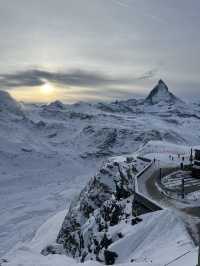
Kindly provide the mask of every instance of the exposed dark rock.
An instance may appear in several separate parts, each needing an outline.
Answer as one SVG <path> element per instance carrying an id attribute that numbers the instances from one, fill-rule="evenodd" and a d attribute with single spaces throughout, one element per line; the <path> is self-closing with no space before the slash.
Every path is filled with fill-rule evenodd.
<path id="1" fill-rule="evenodd" d="M 152 104 L 152 105 L 157 104 L 162 101 L 165 102 L 173 104 L 177 102 L 181 102 L 181 100 L 179 99 L 170 92 L 166 84 L 161 80 L 160 79 L 157 85 L 156 85 L 150 93 L 145 100 L 145 103 Z"/>
<path id="2" fill-rule="evenodd" d="M 49 135 L 48 134 L 48 138 L 53 138 L 57 136 L 57 133 L 53 133 Z"/>
<path id="3" fill-rule="evenodd" d="M 24 152 L 32 152 L 34 150 L 26 148 L 25 148 L 20 149 Z"/>
<path id="4" fill-rule="evenodd" d="M 60 245 L 49 245 L 41 251 L 41 254 L 45 256 L 52 254 L 63 254 L 63 247 Z"/>
<path id="5" fill-rule="evenodd" d="M 123 234 L 116 233 L 113 240 L 107 233 L 110 228 L 117 225 L 125 219 L 130 222 L 133 213 L 132 208 L 134 208 L 133 202 L 134 180 L 131 169 L 133 168 L 137 169 L 135 160 L 131 160 L 130 164 L 126 162 L 113 162 L 109 161 L 103 164 L 98 173 L 92 178 L 76 200 L 71 205 L 68 213 L 65 218 L 57 239 L 57 242 L 62 245 L 66 254 L 75 258 L 79 258 L 82 262 L 92 258 L 98 261 L 102 261 L 100 254 L 112 244 L 116 240 L 123 237 Z M 136 223 L 140 222 L 135 219 Z M 143 162 L 145 166 L 147 162 Z M 132 210 L 128 212 L 127 210 Z"/>
<path id="6" fill-rule="evenodd" d="M 107 265 L 114 265 L 115 263 L 115 261 L 118 256 L 119 255 L 115 252 L 109 251 L 110 250 L 106 250 L 104 251 L 105 263 Z"/>

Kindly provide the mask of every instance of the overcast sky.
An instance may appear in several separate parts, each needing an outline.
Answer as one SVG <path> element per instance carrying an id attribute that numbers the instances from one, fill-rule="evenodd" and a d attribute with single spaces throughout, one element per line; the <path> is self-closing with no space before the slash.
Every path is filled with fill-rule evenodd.
<path id="1" fill-rule="evenodd" d="M 18 99 L 30 101 L 48 101 L 57 98 L 61 100 L 70 102 L 82 100 L 110 100 L 120 98 L 126 98 L 145 95 L 161 77 L 168 85 L 173 92 L 179 96 L 193 98 L 200 96 L 200 33 L 200 0 L 77 0 L 0 0 L 0 88 L 8 90 Z M 41 88 L 44 84 L 48 84 L 42 91 Z"/>

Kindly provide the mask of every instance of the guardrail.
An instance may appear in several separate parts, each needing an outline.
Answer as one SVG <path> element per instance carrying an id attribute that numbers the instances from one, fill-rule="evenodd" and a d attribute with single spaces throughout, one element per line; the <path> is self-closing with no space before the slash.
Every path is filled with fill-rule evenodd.
<path id="1" fill-rule="evenodd" d="M 141 156 L 137 156 L 137 158 L 145 162 L 150 162 L 148 163 L 153 162 L 149 159 Z"/>
<path id="2" fill-rule="evenodd" d="M 153 212 L 157 211 L 162 210 L 162 207 L 160 206 L 156 203 L 152 201 L 148 198 L 144 196 L 145 195 L 139 193 L 135 193 L 134 196 L 134 201 L 135 201 L 141 204 L 142 205 L 151 212 Z"/>
<path id="3" fill-rule="evenodd" d="M 168 263 L 163 266 L 166 266 L 171 265 L 173 263 L 184 257 L 188 254 L 192 252 L 193 251 L 187 251 L 187 252 L 174 259 Z"/>
<path id="4" fill-rule="evenodd" d="M 148 159 L 149 160 L 149 164 L 141 171 L 135 176 L 135 191 L 138 192 L 139 192 L 138 185 L 138 181 L 137 183 L 138 178 L 142 176 L 153 164 L 153 161 L 152 161 Z M 136 157 L 139 159 L 144 161 L 144 159 L 147 159 L 142 157 Z"/>
<path id="5" fill-rule="evenodd" d="M 148 160 L 149 164 L 140 172 L 135 176 L 135 200 L 141 204 L 146 208 L 153 212 L 154 211 L 162 210 L 163 208 L 158 204 L 152 200 L 141 193 L 139 192 L 138 183 L 138 178 L 141 178 L 143 174 L 144 174 L 153 166 L 154 162 L 148 159 L 142 157 L 139 157 L 137 158 L 144 161 L 144 158 L 146 161 Z"/>
<path id="6" fill-rule="evenodd" d="M 153 164 L 153 161 L 150 161 L 150 164 L 147 166 L 140 172 L 136 175 L 136 178 L 138 178 L 144 174 Z"/>

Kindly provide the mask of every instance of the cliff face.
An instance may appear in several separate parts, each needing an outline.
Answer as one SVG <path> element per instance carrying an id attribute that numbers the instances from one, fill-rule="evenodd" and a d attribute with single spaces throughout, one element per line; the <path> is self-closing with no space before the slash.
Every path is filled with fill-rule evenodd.
<path id="1" fill-rule="evenodd" d="M 120 232 L 113 237 L 108 235 L 109 228 L 118 224 L 123 220 L 130 219 L 134 217 L 134 209 L 132 205 L 133 199 L 133 193 L 135 185 L 134 176 L 148 164 L 140 160 L 137 161 L 130 157 L 123 161 L 108 161 L 104 163 L 97 173 L 89 182 L 80 194 L 78 198 L 73 201 L 65 218 L 57 239 L 57 243 L 61 245 L 63 250 L 67 255 L 78 258 L 82 261 L 86 259 L 90 259 L 105 260 L 103 253 L 113 241 L 122 237 Z M 43 254 L 48 254 L 48 249 L 42 250 Z"/>

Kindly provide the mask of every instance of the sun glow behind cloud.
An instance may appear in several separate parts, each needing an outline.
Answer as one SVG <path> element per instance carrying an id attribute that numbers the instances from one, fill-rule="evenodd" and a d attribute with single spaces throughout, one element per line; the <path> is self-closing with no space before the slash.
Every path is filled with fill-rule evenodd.
<path id="1" fill-rule="evenodd" d="M 18 87 L 8 91 L 11 95 L 14 98 L 18 101 L 26 102 L 39 103 L 49 103 L 58 100 L 60 100 L 65 103 L 71 104 L 80 101 L 92 102 L 107 101 L 112 101 L 118 99 L 126 99 L 140 96 L 140 92 L 141 88 L 139 85 L 133 85 L 131 93 L 130 88 L 126 87 L 114 86 L 109 88 L 103 87 L 99 90 L 98 88 L 85 87 L 77 86 L 72 86 L 62 85 L 54 83 L 50 83 L 49 81 L 45 81 L 44 85 L 24 87 Z M 116 96 L 113 100 L 113 93 Z M 136 95 L 138 91 L 138 96 Z"/>
<path id="2" fill-rule="evenodd" d="M 152 80 L 152 83 L 157 70 L 158 69 L 153 69 L 147 70 L 147 69 L 135 71 L 134 75 L 132 74 L 122 74 L 106 72 L 95 70 L 91 71 L 82 69 L 78 69 L 54 71 L 49 71 L 38 69 L 30 69 L 28 70 L 20 71 L 13 73 L 4 74 L 0 75 L 0 85 L 13 94 L 11 95 L 19 101 L 36 102 L 40 102 L 47 103 L 54 100 L 61 100 L 64 102 L 71 103 L 79 101 L 111 101 L 117 99 L 126 99 L 130 97 L 141 96 L 142 94 L 142 90 L 146 85 L 147 81 Z"/>
<path id="3" fill-rule="evenodd" d="M 31 102 L 46 103 L 54 101 L 58 99 L 62 99 L 63 97 L 63 91 L 61 88 L 57 87 L 52 84 L 48 83 L 43 84 L 45 85 L 30 87 L 29 88 L 25 87 L 15 88 L 14 90 L 10 90 L 9 92 L 13 98 L 14 97 L 17 101 Z"/>
<path id="4" fill-rule="evenodd" d="M 41 88 L 40 89 L 41 93 L 46 94 L 44 95 L 49 95 L 54 93 L 55 91 L 55 89 L 53 85 L 47 82 L 43 85 L 39 87 Z"/>
<path id="5" fill-rule="evenodd" d="M 92 101 L 99 101 L 103 98 L 102 97 L 101 95 L 96 95 L 96 90 L 94 89 L 86 88 L 84 89 L 80 87 L 76 86 L 68 86 L 70 87 L 56 85 L 46 82 L 46 83 L 40 86 L 28 87 L 21 87 L 13 89 L 8 91 L 11 95 L 14 98 L 18 101 L 26 102 L 39 103 L 49 103 L 58 100 L 62 100 L 63 102 L 70 103 L 74 103 L 81 100 Z"/>

